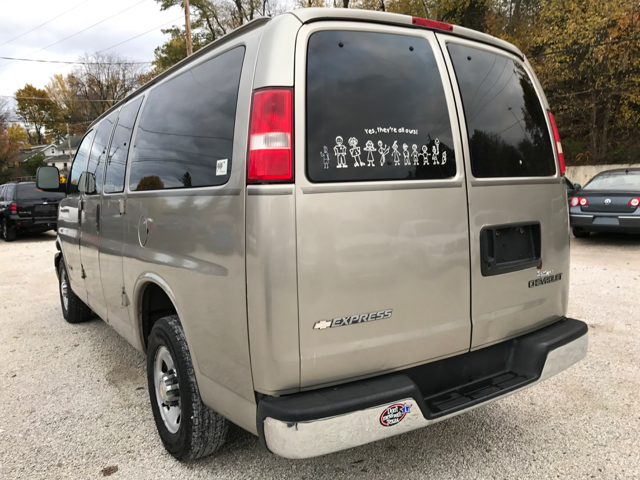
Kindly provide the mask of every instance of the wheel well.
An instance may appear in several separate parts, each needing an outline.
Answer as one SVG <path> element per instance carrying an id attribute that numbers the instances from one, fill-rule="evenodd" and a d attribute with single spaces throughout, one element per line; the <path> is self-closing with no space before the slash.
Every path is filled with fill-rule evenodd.
<path id="1" fill-rule="evenodd" d="M 148 339 L 154 324 L 158 320 L 166 316 L 177 314 L 175 307 L 168 296 L 161 287 L 153 283 L 149 283 L 143 293 L 141 308 L 142 331 L 145 347 L 148 345 Z"/>

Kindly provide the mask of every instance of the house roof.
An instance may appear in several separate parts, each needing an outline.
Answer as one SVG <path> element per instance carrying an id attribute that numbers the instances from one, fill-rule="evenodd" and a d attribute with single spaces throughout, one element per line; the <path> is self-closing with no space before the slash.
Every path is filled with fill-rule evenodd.
<path id="1" fill-rule="evenodd" d="M 70 137 L 71 149 L 77 149 L 83 137 L 84 136 L 75 135 L 71 135 Z M 55 144 L 56 147 L 66 149 L 64 148 L 69 148 L 69 142 L 67 141 L 67 137 L 64 137 L 56 146 Z"/>

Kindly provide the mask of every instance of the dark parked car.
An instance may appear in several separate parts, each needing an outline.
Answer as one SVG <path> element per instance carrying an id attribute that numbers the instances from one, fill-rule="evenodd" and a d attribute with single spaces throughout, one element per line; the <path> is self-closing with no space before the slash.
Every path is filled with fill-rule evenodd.
<path id="1" fill-rule="evenodd" d="M 18 232 L 42 232 L 56 228 L 57 222 L 58 205 L 60 200 L 65 197 L 64 193 L 46 192 L 37 189 L 35 182 L 14 182 L 0 185 L 0 214 L 1 234 L 5 241 L 15 241 Z"/>
<path id="2" fill-rule="evenodd" d="M 591 232 L 620 232 L 640 234 L 640 168 L 606 170 L 595 176 L 580 190 L 572 198 L 570 202 L 570 222 L 574 236 L 579 238 L 588 237 Z"/>

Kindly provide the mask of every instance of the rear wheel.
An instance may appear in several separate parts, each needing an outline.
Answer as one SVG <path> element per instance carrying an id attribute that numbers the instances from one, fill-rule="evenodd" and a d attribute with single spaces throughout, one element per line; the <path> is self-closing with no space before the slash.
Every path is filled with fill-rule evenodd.
<path id="1" fill-rule="evenodd" d="M 17 235 L 17 233 L 15 227 L 10 226 L 6 219 L 3 219 L 2 224 L 2 235 L 5 241 L 10 242 L 15 240 Z"/>
<path id="2" fill-rule="evenodd" d="M 88 320 L 92 315 L 91 309 L 75 295 L 70 286 L 66 268 L 64 261 L 60 261 L 58 268 L 59 288 L 61 304 L 63 315 L 66 321 L 70 323 L 79 323 Z"/>
<path id="3" fill-rule="evenodd" d="M 155 323 L 151 332 L 147 352 L 147 371 L 150 400 L 155 421 L 161 439 L 167 451 L 179 460 L 190 460 L 211 454 L 220 448 L 225 442 L 228 423 L 226 419 L 204 405 L 200 396 L 189 351 L 183 329 L 177 315 L 162 318 Z"/>
<path id="4" fill-rule="evenodd" d="M 573 228 L 573 235 L 577 238 L 586 238 L 590 236 L 590 232 L 588 231 L 586 231 L 580 228 Z"/>

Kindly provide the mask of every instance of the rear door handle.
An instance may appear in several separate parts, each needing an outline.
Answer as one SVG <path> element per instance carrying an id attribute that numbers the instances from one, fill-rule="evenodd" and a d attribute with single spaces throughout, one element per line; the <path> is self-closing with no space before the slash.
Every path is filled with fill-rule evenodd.
<path id="1" fill-rule="evenodd" d="M 98 234 L 100 231 L 100 217 L 101 213 L 100 204 L 97 204 L 96 209 L 96 227 Z"/>
<path id="2" fill-rule="evenodd" d="M 84 201 L 82 200 L 80 200 L 78 204 L 78 223 L 80 227 L 82 223 L 82 211 L 84 207 Z"/>

